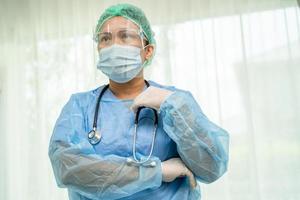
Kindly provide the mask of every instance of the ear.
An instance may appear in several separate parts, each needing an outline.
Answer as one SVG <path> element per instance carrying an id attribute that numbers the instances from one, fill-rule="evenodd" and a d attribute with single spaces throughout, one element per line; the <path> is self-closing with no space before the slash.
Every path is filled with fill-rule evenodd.
<path id="1" fill-rule="evenodd" d="M 154 46 L 152 45 L 150 45 L 146 47 L 145 50 L 145 58 L 146 60 L 150 59 L 153 54 L 154 50 Z"/>

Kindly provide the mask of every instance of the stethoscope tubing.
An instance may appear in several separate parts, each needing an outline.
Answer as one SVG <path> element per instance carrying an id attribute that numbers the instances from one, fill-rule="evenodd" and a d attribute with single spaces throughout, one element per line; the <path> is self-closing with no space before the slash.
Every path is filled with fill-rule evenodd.
<path id="1" fill-rule="evenodd" d="M 154 113 L 154 127 L 152 136 L 150 152 L 146 159 L 140 160 L 137 158 L 136 153 L 136 143 L 137 133 L 139 118 L 140 113 L 142 109 L 149 108 L 148 107 L 142 106 L 137 109 L 137 111 L 135 117 L 135 121 L 133 139 L 133 145 L 132 149 L 133 159 L 129 158 L 127 159 L 127 163 L 130 164 L 142 165 L 154 167 L 156 165 L 155 162 L 148 163 L 151 157 L 153 152 L 156 135 L 157 128 L 158 124 L 158 116 L 157 112 L 154 108 L 150 108 Z M 100 108 L 100 104 L 102 97 L 107 89 L 109 88 L 109 84 L 105 85 L 97 99 L 97 101 L 94 116 L 93 125 L 92 129 L 88 134 L 88 139 L 91 145 L 97 145 L 101 140 L 101 133 L 97 131 L 97 127 L 98 115 Z M 145 80 L 147 86 L 148 88 L 150 84 Z"/>

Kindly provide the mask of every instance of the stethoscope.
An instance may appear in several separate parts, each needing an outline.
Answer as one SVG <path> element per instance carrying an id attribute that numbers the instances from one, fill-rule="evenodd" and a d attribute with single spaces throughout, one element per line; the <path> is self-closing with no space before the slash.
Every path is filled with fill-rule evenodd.
<path id="1" fill-rule="evenodd" d="M 137 110 L 134 123 L 135 123 L 134 127 L 133 142 L 132 152 L 133 156 L 126 159 L 127 163 L 127 164 L 132 165 L 140 166 L 140 165 L 152 167 L 155 167 L 156 165 L 155 161 L 150 161 L 153 151 L 158 123 L 158 115 L 156 110 L 152 108 L 142 106 L 137 109 Z M 148 108 L 152 110 L 154 114 L 154 126 L 152 138 L 150 151 L 149 155 L 144 158 L 138 159 L 136 153 L 136 142 L 139 117 L 141 110 L 147 108 Z M 94 116 L 93 126 L 92 130 L 88 133 L 88 140 L 90 144 L 95 145 L 99 143 L 101 141 L 102 137 L 101 133 L 97 130 L 97 126 L 98 114 L 100 107 L 100 102 L 104 93 L 109 87 L 109 85 L 105 85 L 100 94 L 98 97 L 95 111 Z M 149 87 L 149 83 L 145 80 L 145 83 L 147 87 Z"/>

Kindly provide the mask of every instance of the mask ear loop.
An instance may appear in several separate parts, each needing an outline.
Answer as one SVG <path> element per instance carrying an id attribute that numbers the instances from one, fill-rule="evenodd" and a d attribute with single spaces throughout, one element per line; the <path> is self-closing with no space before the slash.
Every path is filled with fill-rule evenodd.
<path id="1" fill-rule="evenodd" d="M 143 50 L 149 46 L 153 45 L 151 44 L 146 44 L 148 45 L 144 46 L 144 39 L 148 41 L 148 40 L 143 31 L 141 27 L 139 29 L 139 34 L 141 39 L 142 45 L 141 51 L 142 50 Z M 146 59 L 145 58 L 144 64 L 143 62 L 142 67 L 144 67 L 144 66 L 148 60 L 150 58 Z"/>
<path id="2" fill-rule="evenodd" d="M 142 46 L 141 50 L 145 50 L 145 48 L 146 48 L 152 44 L 146 44 L 148 45 L 144 46 L 144 39 L 147 40 L 147 39 L 142 29 L 143 28 L 140 28 L 139 33 L 141 39 L 142 45 Z M 144 65 L 148 59 L 145 59 L 145 60 L 142 66 L 144 66 Z"/>
<path id="3" fill-rule="evenodd" d="M 139 34 L 141 39 L 142 45 L 142 49 L 144 49 L 148 46 L 151 44 L 146 45 L 145 47 L 144 44 L 144 39 L 147 40 L 148 40 L 143 31 L 141 27 L 139 30 Z"/>

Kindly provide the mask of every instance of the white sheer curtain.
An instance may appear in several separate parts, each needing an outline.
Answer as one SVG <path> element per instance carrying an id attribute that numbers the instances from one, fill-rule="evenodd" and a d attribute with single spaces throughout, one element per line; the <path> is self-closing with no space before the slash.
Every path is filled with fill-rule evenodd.
<path id="1" fill-rule="evenodd" d="M 231 139 L 230 144 L 230 161 L 228 172 L 218 181 L 209 185 L 202 184 L 203 199 L 250 200 L 300 200 L 300 42 L 300 13 L 296 0 L 250 0 L 246 1 L 220 0 L 186 0 L 144 1 L 132 0 L 126 2 L 135 4 L 143 9 L 152 23 L 157 38 L 157 50 L 153 65 L 146 68 L 146 77 L 161 83 L 174 85 L 192 92 L 207 115 L 214 121 L 229 131 Z M 93 47 L 92 32 L 99 14 L 109 5 L 126 1 L 66 0 L 62 1 L 54 0 L 0 0 L 0 96 L 0 160 L 0 199 L 67 199 L 66 189 L 57 189 L 47 153 L 48 143 L 56 119 L 62 107 L 72 93 L 92 89 L 108 80 L 96 69 L 95 64 L 97 55 Z"/>

